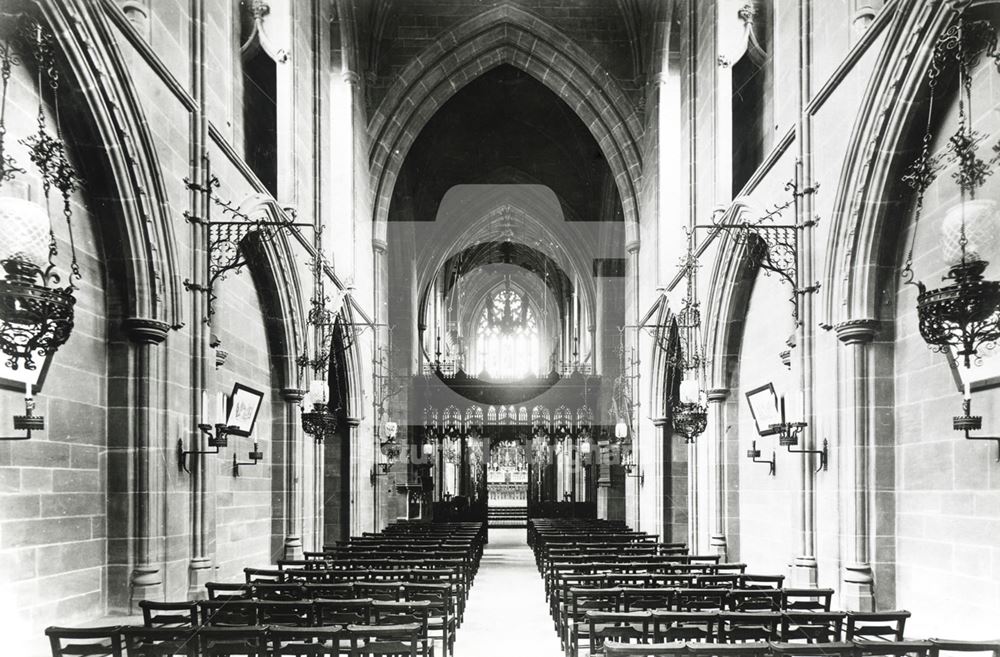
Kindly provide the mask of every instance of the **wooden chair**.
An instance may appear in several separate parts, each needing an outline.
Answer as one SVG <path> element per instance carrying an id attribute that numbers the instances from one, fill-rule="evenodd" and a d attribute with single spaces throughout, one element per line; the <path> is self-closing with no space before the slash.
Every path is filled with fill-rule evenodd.
<path id="1" fill-rule="evenodd" d="M 270 626 L 267 632 L 270 653 L 270 657 L 335 657 L 341 653 L 341 640 L 345 635 L 344 627 L 304 627 Z"/>
<path id="2" fill-rule="evenodd" d="M 718 612 L 684 612 L 662 611 L 657 610 L 652 613 L 653 642 L 687 641 L 706 642 L 714 641 L 718 634 Z"/>
<path id="3" fill-rule="evenodd" d="M 314 626 L 314 606 L 312 601 L 272 600 L 258 602 L 258 624 L 263 625 L 276 625 L 300 627 Z"/>
<path id="4" fill-rule="evenodd" d="M 781 622 L 781 614 L 770 612 L 724 612 L 719 614 L 718 627 L 718 639 L 719 643 L 744 642 L 762 642 L 775 641 L 779 639 L 779 629 Z"/>
<path id="5" fill-rule="evenodd" d="M 755 641 L 754 642 L 732 643 L 692 643 L 687 646 L 687 654 L 701 657 L 769 657 L 770 646 L 767 642 Z"/>
<path id="6" fill-rule="evenodd" d="M 831 611 L 832 598 L 834 594 L 834 590 L 830 588 L 786 588 L 781 590 L 782 596 L 782 609 L 790 611 L 822 611 L 827 612 Z"/>
<path id="7" fill-rule="evenodd" d="M 589 589 L 573 588 L 569 590 L 569 599 L 566 614 L 560 626 L 564 628 L 565 644 L 567 654 L 571 657 L 577 657 L 581 640 L 588 640 L 588 628 L 586 617 L 588 611 L 616 612 L 621 610 L 622 589 L 616 588 Z"/>
<path id="8" fill-rule="evenodd" d="M 911 616 L 910 612 L 902 610 L 874 612 L 847 612 L 846 640 L 854 641 L 874 638 L 893 641 L 903 641 L 905 622 Z"/>
<path id="9" fill-rule="evenodd" d="M 167 627 L 195 627 L 198 623 L 198 607 L 196 601 L 173 602 L 163 602 L 147 600 L 139 601 L 139 606 L 142 611 L 144 626 L 148 628 Z"/>
<path id="10" fill-rule="evenodd" d="M 241 600 L 210 600 L 198 602 L 201 625 L 215 627 L 241 627 L 256 626 L 258 622 L 258 605 L 257 601 Z"/>
<path id="11" fill-rule="evenodd" d="M 726 604 L 729 611 L 739 612 L 762 611 L 772 611 L 776 612 L 781 610 L 782 598 L 781 591 L 776 589 L 736 589 L 729 592 L 726 599 Z"/>
<path id="12" fill-rule="evenodd" d="M 423 655 L 433 655 L 433 649 L 430 637 L 431 605 L 429 601 L 415 601 L 411 602 L 395 601 L 374 601 L 372 607 L 372 618 L 375 625 L 405 625 L 416 624 L 419 628 L 420 648 Z"/>
<path id="13" fill-rule="evenodd" d="M 373 601 L 369 598 L 358 599 L 330 600 L 318 599 L 313 601 L 314 613 L 314 623 L 318 626 L 347 625 L 351 624 L 358 625 L 367 625 L 371 623 Z"/>
<path id="14" fill-rule="evenodd" d="M 787 642 L 798 640 L 802 640 L 812 643 L 824 643 L 841 642 L 843 637 L 843 629 L 846 618 L 845 612 L 823 612 L 799 611 L 789 612 L 782 613 L 781 636 L 782 641 Z"/>
<path id="15" fill-rule="evenodd" d="M 195 629 L 191 627 L 127 627 L 123 629 L 124 642 L 128 657 L 198 657 L 199 647 Z"/>
<path id="16" fill-rule="evenodd" d="M 917 657 L 927 657 L 934 646 L 928 641 L 900 640 L 885 641 L 881 640 L 854 640 L 855 657 L 902 657 L 906 656 Z"/>
<path id="17" fill-rule="evenodd" d="M 200 657 L 267 657 L 268 648 L 264 628 L 260 627 L 203 627 L 197 634 L 200 651 Z"/>
<path id="18" fill-rule="evenodd" d="M 49 627 L 44 631 L 49 640 L 53 657 L 122 657 L 122 628 L 118 626 L 105 626 L 90 628 L 77 628 Z"/>
<path id="19" fill-rule="evenodd" d="M 400 657 L 424 657 L 420 625 L 416 623 L 409 624 L 372 626 L 349 625 L 346 629 L 351 643 L 350 652 L 351 657 L 382 657 L 388 655 L 394 655 Z"/>
<path id="20" fill-rule="evenodd" d="M 650 612 L 643 611 L 633 612 L 612 612 L 589 611 L 586 613 L 587 633 L 591 657 L 602 654 L 604 642 L 609 640 L 621 643 L 644 643 L 649 641 L 651 637 L 650 627 L 652 618 Z"/>
<path id="21" fill-rule="evenodd" d="M 855 651 L 854 644 L 850 642 L 806 643 L 777 642 L 771 642 L 770 646 L 773 657 L 854 657 Z"/>
<path id="22" fill-rule="evenodd" d="M 931 657 L 940 657 L 942 653 L 992 653 L 992 657 L 1000 657 L 1000 640 L 984 641 L 959 641 L 934 638 L 928 639 L 932 645 L 930 653 Z"/>
<path id="23" fill-rule="evenodd" d="M 456 620 L 452 592 L 449 586 L 445 584 L 426 584 L 402 583 L 402 598 L 404 602 L 424 601 L 429 603 L 428 610 L 429 614 L 428 625 L 430 638 L 442 641 L 443 654 L 447 657 L 453 653 L 456 630 Z"/>
<path id="24" fill-rule="evenodd" d="M 609 657 L 680 657 L 686 654 L 686 648 L 685 643 L 681 642 L 638 644 L 630 644 L 611 641 L 606 641 L 604 645 L 604 656 Z"/>
<path id="25" fill-rule="evenodd" d="M 696 575 L 694 579 L 694 584 L 696 588 L 740 589 L 742 575 L 738 574 L 705 574 L 703 575 Z"/>

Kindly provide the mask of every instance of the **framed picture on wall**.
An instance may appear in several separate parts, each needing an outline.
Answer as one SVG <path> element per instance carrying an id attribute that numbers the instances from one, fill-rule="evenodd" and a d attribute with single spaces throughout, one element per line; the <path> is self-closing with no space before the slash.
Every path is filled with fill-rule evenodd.
<path id="1" fill-rule="evenodd" d="M 957 390 L 964 393 L 964 384 L 968 382 L 972 391 L 982 390 L 1000 386 L 1000 346 L 993 349 L 981 348 L 980 353 L 980 362 L 973 362 L 972 368 L 965 368 L 961 356 L 956 355 L 954 348 L 950 348 L 944 352 L 950 366 Z"/>
<path id="2" fill-rule="evenodd" d="M 237 382 L 230 397 L 230 404 L 226 424 L 231 427 L 230 433 L 241 436 L 249 436 L 252 432 L 264 397 L 263 393 Z"/>
<path id="3" fill-rule="evenodd" d="M 8 365 L 5 357 L 0 356 L 0 388 L 24 392 L 27 383 L 31 383 L 33 394 L 39 393 L 43 385 L 51 360 L 52 354 L 44 355 L 36 354 L 35 358 L 36 370 L 27 370 L 22 363 L 16 371 Z"/>
<path id="4" fill-rule="evenodd" d="M 771 382 L 753 389 L 745 393 L 746 398 L 759 435 L 766 436 L 776 434 L 777 430 L 770 428 L 782 421 L 778 405 L 778 398 Z"/>

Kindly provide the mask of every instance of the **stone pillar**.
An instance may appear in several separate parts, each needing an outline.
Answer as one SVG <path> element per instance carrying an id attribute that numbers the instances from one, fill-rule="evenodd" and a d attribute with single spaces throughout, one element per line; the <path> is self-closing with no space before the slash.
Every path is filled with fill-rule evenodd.
<path id="1" fill-rule="evenodd" d="M 726 516 L 727 453 L 726 446 L 727 430 L 725 404 L 729 396 L 729 390 L 725 388 L 714 388 L 707 391 L 707 400 L 709 404 L 710 424 L 714 437 L 713 446 L 715 451 L 712 466 L 714 512 L 713 517 L 713 528 L 710 540 L 710 549 L 720 556 L 720 560 L 727 561 Z"/>
<path id="2" fill-rule="evenodd" d="M 606 440 L 600 440 L 596 447 L 598 454 L 598 458 L 594 466 L 596 474 L 596 514 L 598 519 L 609 519 L 609 496 L 611 484 L 611 476 L 608 451 L 610 443 Z"/>
<path id="3" fill-rule="evenodd" d="M 349 515 L 350 525 L 347 532 L 347 536 L 360 536 L 363 531 L 368 531 L 363 526 L 358 501 L 361 494 L 361 485 L 371 486 L 369 470 L 362 472 L 362 467 L 360 450 L 359 429 L 361 422 L 361 418 L 351 417 L 347 419 L 348 428 L 347 437 L 349 441 L 348 455 L 350 460 L 349 467 L 350 476 L 349 489 L 350 511 Z M 373 527 L 378 528 L 381 522 L 379 497 L 378 493 L 380 480 L 376 479 L 373 489 Z M 368 466 L 374 467 L 373 463 Z M 321 497 L 317 499 L 325 499 Z"/>
<path id="4" fill-rule="evenodd" d="M 284 450 L 284 558 L 289 559 L 301 559 L 303 548 L 302 536 L 303 532 L 303 498 L 304 492 L 302 488 L 304 457 L 304 442 L 300 419 L 300 407 L 305 394 L 304 390 L 293 388 L 281 389 L 281 395 L 285 403 Z"/>
<path id="5" fill-rule="evenodd" d="M 157 418 L 157 410 L 166 407 L 159 395 L 160 379 L 159 354 L 155 347 L 164 342 L 169 330 L 169 324 L 154 319 L 133 317 L 124 320 L 123 327 L 130 340 L 135 344 L 135 364 L 132 401 L 134 439 L 131 445 L 134 475 L 132 479 L 133 525 L 132 543 L 133 547 L 130 602 L 163 598 L 163 574 L 161 568 L 162 557 L 158 545 L 162 537 L 163 519 L 164 470 L 162 464 L 167 454 L 162 422 Z"/>
<path id="6" fill-rule="evenodd" d="M 854 437 L 849 449 L 844 451 L 853 455 L 851 472 L 844 473 L 842 481 L 853 481 L 853 516 L 850 534 L 853 538 L 842 573 L 842 603 L 846 609 L 856 611 L 872 611 L 874 607 L 874 581 L 870 558 L 871 507 L 870 455 L 872 448 L 870 414 L 871 382 L 868 371 L 869 347 L 877 331 L 878 323 L 873 319 L 856 319 L 843 322 L 835 327 L 837 337 L 849 348 L 850 356 L 846 361 L 845 378 L 851 387 L 847 420 L 843 426 L 848 427 Z M 848 459 L 840 459 L 843 464 Z"/>

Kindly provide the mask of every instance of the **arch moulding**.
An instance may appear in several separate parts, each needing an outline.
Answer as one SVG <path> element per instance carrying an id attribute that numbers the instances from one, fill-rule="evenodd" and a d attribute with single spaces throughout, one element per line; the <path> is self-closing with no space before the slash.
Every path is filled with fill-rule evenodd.
<path id="1" fill-rule="evenodd" d="M 608 162 L 620 195 L 630 239 L 638 240 L 638 207 L 637 192 L 642 166 L 638 142 L 642 129 L 636 110 L 612 76 L 588 54 L 558 30 L 530 13 L 508 5 L 503 5 L 478 15 L 441 35 L 406 67 L 373 114 L 368 127 L 371 144 L 369 159 L 375 239 L 386 240 L 386 223 L 394 186 L 408 152 L 423 127 L 438 109 L 464 86 L 493 68 L 506 64 L 519 68 L 545 85 L 568 104 L 590 130 Z"/>

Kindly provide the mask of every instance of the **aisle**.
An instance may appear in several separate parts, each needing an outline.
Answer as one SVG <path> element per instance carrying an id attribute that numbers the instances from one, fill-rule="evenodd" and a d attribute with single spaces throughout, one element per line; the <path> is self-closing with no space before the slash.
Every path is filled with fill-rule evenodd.
<path id="1" fill-rule="evenodd" d="M 533 556 L 526 543 L 526 529 L 490 529 L 490 542 L 485 551 L 466 609 L 464 622 L 457 634 L 455 657 L 559 657 L 563 654 L 545 602 L 543 582 L 536 568 Z"/>

